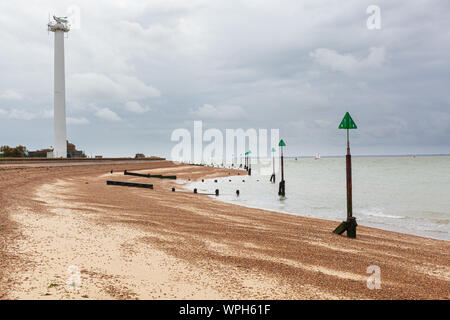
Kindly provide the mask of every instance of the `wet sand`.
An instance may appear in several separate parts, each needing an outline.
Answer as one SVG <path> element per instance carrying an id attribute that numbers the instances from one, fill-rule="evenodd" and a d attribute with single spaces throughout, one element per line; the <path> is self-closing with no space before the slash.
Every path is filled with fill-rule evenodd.
<path id="1" fill-rule="evenodd" d="M 173 175 L 185 180 L 244 174 L 233 170 L 183 165 L 179 166 L 167 161 L 114 163 L 77 166 L 0 166 L 0 298 L 5 299 L 450 299 L 450 242 L 424 238 L 359 226 L 357 240 L 332 234 L 337 222 L 295 216 L 223 203 L 208 196 L 188 192 L 172 181 L 122 175 L 124 169 L 145 173 Z M 367 267 L 379 265 L 381 273 L 381 289 L 370 290 L 367 286 Z M 154 190 L 105 185 L 107 179 L 154 184 Z M 73 280 L 74 270 L 80 270 L 80 286 L 67 284 L 68 277 Z M 178 189 L 171 193 L 172 185 Z"/>

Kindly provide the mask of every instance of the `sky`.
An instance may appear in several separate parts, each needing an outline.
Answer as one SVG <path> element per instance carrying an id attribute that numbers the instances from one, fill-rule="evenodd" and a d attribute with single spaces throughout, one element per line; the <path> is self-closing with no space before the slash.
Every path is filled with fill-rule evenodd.
<path id="1" fill-rule="evenodd" d="M 202 120 L 204 129 L 278 129 L 286 144 L 286 155 L 340 155 L 346 152 L 345 131 L 337 128 L 345 112 L 349 111 L 359 128 L 350 134 L 353 154 L 411 154 L 450 153 L 450 2 L 446 0 L 409 1 L 353 0 L 340 1 L 310 0 L 239 0 L 69 1 L 0 1 L 0 145 L 25 145 L 30 151 L 53 146 L 53 61 L 54 35 L 46 30 L 50 15 L 70 16 L 73 25 L 65 40 L 67 123 L 67 139 L 90 156 L 132 156 L 136 153 L 169 157 L 176 142 L 170 140 L 174 129 L 183 128 L 193 132 L 194 120 Z M 371 4 L 380 8 L 380 29 L 368 29 L 367 20 L 373 15 L 366 10 Z"/>

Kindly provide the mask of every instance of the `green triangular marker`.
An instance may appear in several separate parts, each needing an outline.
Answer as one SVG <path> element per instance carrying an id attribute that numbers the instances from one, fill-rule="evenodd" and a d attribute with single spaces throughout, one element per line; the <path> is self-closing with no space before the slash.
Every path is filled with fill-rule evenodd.
<path id="1" fill-rule="evenodd" d="M 278 145 L 278 146 L 282 147 L 280 146 L 286 146 L 285 141 L 284 143 L 283 139 L 281 139 Z"/>
<path id="2" fill-rule="evenodd" d="M 357 129 L 357 127 L 355 123 L 348 112 L 346 112 L 346 113 L 340 124 L 338 128 L 341 129 Z"/>

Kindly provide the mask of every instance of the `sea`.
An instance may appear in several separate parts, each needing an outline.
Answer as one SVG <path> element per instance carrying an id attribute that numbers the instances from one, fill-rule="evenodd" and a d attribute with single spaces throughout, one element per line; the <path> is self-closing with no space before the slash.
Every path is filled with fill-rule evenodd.
<path id="1" fill-rule="evenodd" d="M 352 159 L 353 212 L 358 224 L 393 231 L 450 241 L 450 156 L 422 156 L 354 157 Z M 316 158 L 284 158 L 284 170 L 286 190 L 286 198 L 278 197 L 278 186 L 280 179 L 280 164 L 276 160 L 276 184 L 269 183 L 272 165 L 267 163 L 252 163 L 252 176 L 243 175 L 212 179 L 190 183 L 187 187 L 192 190 L 196 187 L 199 193 L 214 193 L 215 189 L 219 189 L 218 200 L 248 207 L 264 209 L 301 216 L 326 219 L 338 222 L 346 220 L 346 164 L 345 157 Z M 237 160 L 233 167 L 240 166 Z M 239 197 L 235 194 L 239 189 Z"/>

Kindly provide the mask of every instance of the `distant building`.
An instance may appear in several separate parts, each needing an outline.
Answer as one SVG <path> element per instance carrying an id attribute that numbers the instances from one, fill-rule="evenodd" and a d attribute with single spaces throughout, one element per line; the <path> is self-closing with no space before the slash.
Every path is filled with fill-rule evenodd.
<path id="1" fill-rule="evenodd" d="M 140 159 L 145 158 L 145 155 L 141 153 L 137 153 L 135 156 L 135 159 Z"/>
<path id="2" fill-rule="evenodd" d="M 83 151 L 77 150 L 75 145 L 67 141 L 66 140 L 67 146 L 67 158 L 85 158 L 86 156 Z M 53 157 L 53 149 L 47 148 L 49 149 L 44 149 L 33 151 L 29 151 L 28 153 L 28 157 L 43 157 L 41 158 Z"/>
<path id="3" fill-rule="evenodd" d="M 39 157 L 46 158 L 48 152 L 52 152 L 54 150 L 49 148 L 50 149 L 44 149 L 33 151 L 28 151 L 28 157 Z"/>
<path id="4" fill-rule="evenodd" d="M 67 158 L 85 158 L 86 156 L 83 151 L 77 150 L 75 145 L 67 141 Z"/>
<path id="5" fill-rule="evenodd" d="M 101 155 L 97 155 L 96 154 L 95 159 L 101 159 L 104 157 Z"/>

